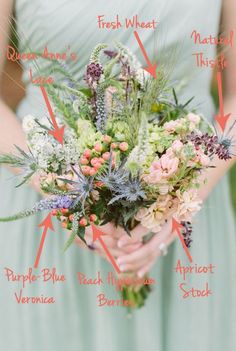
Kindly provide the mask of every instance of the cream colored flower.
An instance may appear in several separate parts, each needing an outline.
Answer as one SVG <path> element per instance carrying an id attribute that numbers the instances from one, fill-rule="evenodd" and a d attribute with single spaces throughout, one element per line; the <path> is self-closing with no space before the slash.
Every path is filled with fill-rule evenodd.
<path id="1" fill-rule="evenodd" d="M 30 133 L 37 125 L 35 121 L 35 117 L 29 114 L 27 115 L 23 118 L 23 120 L 22 127 L 25 133 Z"/>
<path id="2" fill-rule="evenodd" d="M 170 219 L 176 211 L 177 209 L 178 204 L 178 200 L 177 198 L 173 199 L 171 195 L 166 195 L 164 196 L 160 195 L 155 203 L 154 203 L 148 208 L 143 208 L 139 210 L 135 217 L 135 219 L 139 221 L 143 226 L 147 228 L 153 232 L 159 232 L 161 229 L 166 220 Z"/>
<path id="3" fill-rule="evenodd" d="M 199 124 L 201 119 L 200 116 L 193 113 L 189 113 L 187 116 L 188 120 L 196 125 Z"/>
<path id="4" fill-rule="evenodd" d="M 47 174 L 46 172 L 42 172 L 40 175 L 40 183 L 42 187 L 47 187 L 49 185 L 53 185 L 56 179 L 57 175 L 54 173 L 49 173 Z"/>
<path id="5" fill-rule="evenodd" d="M 189 190 L 182 193 L 181 195 L 180 190 L 176 190 L 176 194 L 179 200 L 179 203 L 176 215 L 177 218 L 182 221 L 191 221 L 192 217 L 201 209 L 202 202 L 199 198 L 199 197 L 198 193 L 196 189 L 191 189 Z"/>

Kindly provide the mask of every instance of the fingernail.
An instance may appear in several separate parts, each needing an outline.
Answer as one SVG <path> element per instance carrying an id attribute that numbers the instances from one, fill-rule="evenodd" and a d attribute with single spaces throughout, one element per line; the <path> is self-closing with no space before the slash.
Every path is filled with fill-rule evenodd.
<path id="1" fill-rule="evenodd" d="M 116 262 L 117 262 L 118 265 L 122 264 L 122 259 L 121 258 L 117 258 Z"/>
<path id="2" fill-rule="evenodd" d="M 137 273 L 139 274 L 137 274 L 139 278 L 143 278 L 144 274 L 141 270 L 140 272 Z"/>
<path id="3" fill-rule="evenodd" d="M 119 267 L 121 272 L 124 272 L 126 270 L 126 266 L 124 265 L 120 265 Z"/>
<path id="4" fill-rule="evenodd" d="M 119 240 L 117 243 L 117 244 L 120 249 L 123 245 L 122 246 L 122 241 Z"/>

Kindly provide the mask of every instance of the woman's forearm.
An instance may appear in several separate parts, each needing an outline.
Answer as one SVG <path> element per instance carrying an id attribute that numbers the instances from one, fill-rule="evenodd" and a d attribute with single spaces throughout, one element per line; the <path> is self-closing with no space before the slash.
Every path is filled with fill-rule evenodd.
<path id="1" fill-rule="evenodd" d="M 1 125 L 0 132 L 0 153 L 5 154 L 14 153 L 16 150 L 14 146 L 15 144 L 25 150 L 27 150 L 26 138 L 22 129 L 20 121 L 18 120 L 16 116 L 6 104 L 0 99 L 0 127 Z"/>

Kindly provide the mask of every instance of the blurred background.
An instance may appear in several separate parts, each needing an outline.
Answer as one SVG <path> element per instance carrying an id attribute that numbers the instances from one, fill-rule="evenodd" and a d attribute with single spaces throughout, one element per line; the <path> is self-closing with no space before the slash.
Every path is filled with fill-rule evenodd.
<path id="1" fill-rule="evenodd" d="M 22 71 L 19 62 L 15 62 L 7 61 L 4 68 L 3 77 L 2 91 L 0 93 L 3 97 L 6 103 L 14 110 L 24 95 L 24 89 L 22 81 L 21 83 L 21 79 Z M 236 164 L 230 172 L 231 192 L 235 215 L 236 217 Z M 218 99 L 217 84 L 214 78 L 212 84 L 212 95 L 214 99 L 216 106 L 218 105 Z M 12 36 L 12 42 L 17 43 L 16 37 Z M 215 73 L 213 76 L 216 77 Z M 17 44 L 14 45 L 17 46 Z"/>
<path id="2" fill-rule="evenodd" d="M 231 169 L 230 174 L 231 194 L 234 210 L 235 216 L 236 218 L 236 165 Z M 215 79 L 216 75 L 214 75 L 214 78 L 212 84 L 212 95 L 215 102 L 216 107 L 218 107 L 218 98 L 217 83 Z"/>

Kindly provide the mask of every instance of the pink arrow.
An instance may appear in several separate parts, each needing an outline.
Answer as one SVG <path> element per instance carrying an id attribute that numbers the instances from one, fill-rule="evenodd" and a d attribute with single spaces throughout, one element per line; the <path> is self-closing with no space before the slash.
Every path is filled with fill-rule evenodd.
<path id="1" fill-rule="evenodd" d="M 222 74 L 219 70 L 217 73 L 218 97 L 219 95 L 219 115 L 217 115 L 216 114 L 215 119 L 218 123 L 223 131 L 225 130 L 226 124 L 228 120 L 228 119 L 231 115 L 231 113 L 230 113 L 226 115 L 224 113 L 224 103 L 223 98 L 222 79 Z"/>
<path id="2" fill-rule="evenodd" d="M 192 257 L 185 243 L 183 236 L 181 232 L 181 229 L 183 229 L 183 226 L 173 218 L 172 219 L 172 232 L 174 232 L 176 231 L 178 235 L 183 247 L 188 258 L 191 264 L 193 261 Z"/>
<path id="3" fill-rule="evenodd" d="M 157 78 L 156 71 L 157 67 L 157 63 L 152 64 L 151 61 L 150 61 L 145 49 L 137 32 L 138 31 L 134 31 L 134 34 L 142 52 L 148 66 L 143 69 L 145 70 L 151 74 L 155 79 Z"/>
<path id="4" fill-rule="evenodd" d="M 54 228 L 51 219 L 51 213 L 48 214 L 48 215 L 41 224 L 38 225 L 38 227 L 44 227 L 43 233 L 41 239 L 39 248 L 37 254 L 36 259 L 34 264 L 34 268 L 37 268 L 38 266 L 41 255 L 45 241 L 46 236 L 49 228 L 53 231 L 54 231 Z"/>
<path id="5" fill-rule="evenodd" d="M 92 224 L 91 225 L 93 233 L 93 241 L 94 243 L 97 239 L 100 242 L 105 252 L 114 268 L 117 272 L 119 275 L 121 272 L 115 260 L 109 251 L 106 245 L 101 237 L 108 234 L 106 234 L 104 233 L 97 228 Z"/>
<path id="6" fill-rule="evenodd" d="M 49 114 L 54 128 L 54 130 L 49 130 L 49 134 L 51 134 L 59 143 L 63 144 L 64 137 L 64 133 L 65 125 L 64 125 L 60 128 L 59 128 L 57 123 L 48 98 L 45 88 L 42 86 L 40 86 L 46 105 L 48 109 Z"/>

